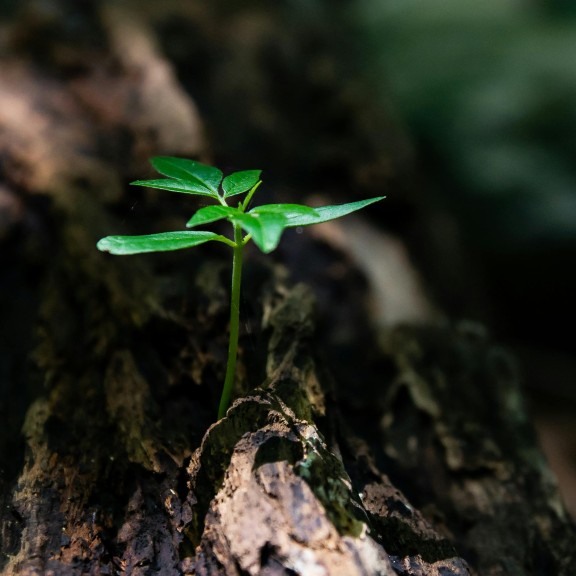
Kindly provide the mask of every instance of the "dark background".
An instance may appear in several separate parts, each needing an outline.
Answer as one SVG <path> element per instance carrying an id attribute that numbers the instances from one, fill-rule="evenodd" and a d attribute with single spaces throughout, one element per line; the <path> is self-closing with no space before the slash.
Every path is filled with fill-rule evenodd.
<path id="1" fill-rule="evenodd" d="M 418 246 L 415 253 L 442 307 L 450 315 L 479 320 L 519 358 L 522 374 L 545 447 L 563 483 L 571 510 L 576 511 L 575 483 L 576 461 L 576 339 L 573 332 L 576 321 L 576 94 L 576 3 L 565 1 L 434 1 L 428 2 L 361 2 L 359 36 L 364 49 L 362 63 L 364 79 L 382 99 L 391 101 L 412 142 L 419 176 L 419 206 L 434 205 L 427 221 L 434 251 Z M 450 257 L 456 243 L 460 251 L 460 267 Z"/>

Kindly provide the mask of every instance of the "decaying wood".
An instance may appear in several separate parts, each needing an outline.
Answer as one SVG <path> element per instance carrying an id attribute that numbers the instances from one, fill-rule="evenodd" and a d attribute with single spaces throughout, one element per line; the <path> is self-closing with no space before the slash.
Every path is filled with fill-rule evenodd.
<path id="1" fill-rule="evenodd" d="M 364 303 L 367 292 L 347 256 L 310 239 L 293 237 L 286 262 L 305 253 L 338 272 L 340 295 L 331 289 L 330 274 L 309 273 L 310 284 L 322 285 L 327 302 L 317 301 L 310 288 L 289 279 L 303 272 L 248 256 L 245 290 L 251 297 L 245 311 L 237 400 L 222 421 L 212 423 L 225 367 L 228 265 L 221 249 L 121 259 L 97 253 L 95 241 L 106 233 L 154 231 L 180 225 L 190 209 L 184 200 L 127 188 L 126 182 L 147 172 L 146 158 L 159 152 L 210 159 L 202 120 L 158 48 L 152 28 L 129 13 L 86 10 L 78 36 L 68 30 L 65 1 L 61 12 L 15 24 L 12 43 L 0 64 L 0 242 L 14 273 L 0 284 L 0 296 L 13 307 L 0 328 L 0 342 L 12 342 L 4 362 L 2 386 L 6 425 L 0 443 L 0 570 L 3 575 L 162 574 L 443 575 L 570 574 L 574 569 L 573 531 L 533 436 L 510 359 L 474 327 L 406 327 L 378 332 Z M 238 43 L 239 61 L 266 48 L 255 41 Z M 277 24 L 272 15 L 260 16 L 259 24 L 269 31 Z M 334 309 L 331 318 L 322 317 L 323 306 Z M 215 21 L 201 20 L 212 34 Z M 342 337 L 342 323 L 352 330 Z"/>
<path id="2" fill-rule="evenodd" d="M 574 566 L 571 538 L 564 530 L 571 524 L 559 498 L 556 484 L 540 451 L 522 399 L 516 367 L 507 353 L 492 342 L 480 327 L 463 324 L 457 328 L 439 327 L 397 330 L 389 337 L 386 348 L 394 358 L 398 372 L 386 392 L 382 417 L 382 449 L 391 462 L 389 470 L 392 478 L 403 478 L 401 485 L 416 505 L 430 517 L 440 519 L 446 535 L 466 558 L 475 558 L 475 566 L 479 574 L 513 573 L 518 574 L 570 573 Z"/>

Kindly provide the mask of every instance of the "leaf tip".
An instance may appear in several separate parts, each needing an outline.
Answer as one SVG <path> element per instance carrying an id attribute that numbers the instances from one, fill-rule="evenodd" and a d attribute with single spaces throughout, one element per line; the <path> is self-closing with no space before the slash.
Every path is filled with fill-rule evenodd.
<path id="1" fill-rule="evenodd" d="M 129 182 L 129 185 L 140 186 L 147 186 L 147 181 L 143 180 L 135 180 L 137 181 L 133 181 Z"/>
<path id="2" fill-rule="evenodd" d="M 103 252 L 110 252 L 111 250 L 111 243 L 108 236 L 99 240 L 96 245 L 97 249 Z"/>

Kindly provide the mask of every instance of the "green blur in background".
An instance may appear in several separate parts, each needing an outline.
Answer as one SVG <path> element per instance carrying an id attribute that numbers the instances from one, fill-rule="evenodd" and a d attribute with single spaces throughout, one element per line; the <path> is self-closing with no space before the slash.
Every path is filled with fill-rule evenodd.
<path id="1" fill-rule="evenodd" d="M 530 360 L 529 373 L 536 358 L 560 358 L 563 368 L 553 375 L 552 363 L 546 364 L 547 384 L 576 399 L 576 339 L 573 335 L 576 318 L 576 148 L 576 3 L 567 1 L 489 0 L 362 0 L 354 5 L 356 34 L 361 40 L 361 75 L 382 101 L 388 101 L 409 133 L 424 176 L 425 191 L 455 217 L 465 258 L 476 272 L 491 310 L 496 335 Z M 450 299 L 442 304 L 450 309 Z M 473 308 L 464 311 L 474 316 Z"/>
<path id="2" fill-rule="evenodd" d="M 365 31 L 367 79 L 380 87 L 384 98 L 391 94 L 403 117 L 418 138 L 433 150 L 454 181 L 454 188 L 446 190 L 468 225 L 469 240 L 502 250 L 515 250 L 518 243 L 543 242 L 576 242 L 576 4 L 565 2 L 537 2 L 502 0 L 475 2 L 471 0 L 362 0 L 360 20 Z M 483 233 L 489 226 L 490 234 Z"/>

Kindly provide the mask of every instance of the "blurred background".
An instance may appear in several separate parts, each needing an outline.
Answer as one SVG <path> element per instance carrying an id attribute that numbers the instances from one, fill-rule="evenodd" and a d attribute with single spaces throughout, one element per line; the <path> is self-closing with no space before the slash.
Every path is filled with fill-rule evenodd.
<path id="1" fill-rule="evenodd" d="M 421 205 L 433 204 L 428 224 L 433 245 L 418 247 L 419 261 L 442 308 L 454 317 L 465 317 L 485 323 L 496 338 L 516 354 L 542 440 L 561 482 L 572 513 L 576 513 L 576 277 L 576 3 L 569 0 L 390 0 L 362 0 L 357 3 L 357 36 L 362 47 L 361 69 L 364 80 L 383 102 L 388 102 L 409 134 L 417 171 Z M 459 248 L 459 260 L 452 257 L 455 243 Z"/>

